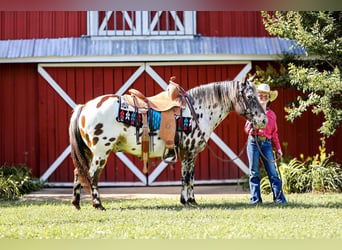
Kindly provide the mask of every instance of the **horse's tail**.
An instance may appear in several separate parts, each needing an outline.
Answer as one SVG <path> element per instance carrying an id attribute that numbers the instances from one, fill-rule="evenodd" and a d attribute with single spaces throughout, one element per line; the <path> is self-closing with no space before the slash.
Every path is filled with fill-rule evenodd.
<path id="1" fill-rule="evenodd" d="M 83 106 L 84 105 L 77 105 L 74 109 L 73 113 L 70 120 L 69 131 L 70 142 L 71 148 L 71 157 L 73 161 L 74 166 L 78 171 L 79 177 L 85 188 L 89 193 L 91 186 L 91 179 L 89 175 L 89 166 L 92 156 L 91 152 L 87 145 L 86 145 L 81 136 L 79 125 L 79 119 Z"/>

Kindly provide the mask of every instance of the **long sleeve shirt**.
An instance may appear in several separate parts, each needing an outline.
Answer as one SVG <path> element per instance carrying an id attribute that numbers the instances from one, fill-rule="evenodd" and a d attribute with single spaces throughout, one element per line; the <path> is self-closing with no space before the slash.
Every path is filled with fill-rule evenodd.
<path id="1" fill-rule="evenodd" d="M 272 110 L 268 108 L 266 111 L 266 113 L 268 120 L 266 127 L 263 129 L 258 129 L 257 131 L 257 135 L 259 136 L 263 136 L 271 140 L 276 148 L 277 150 L 281 150 L 281 148 L 278 135 L 278 129 L 276 119 L 276 115 Z M 247 121 L 244 128 L 246 134 L 250 134 L 251 130 L 251 122 Z M 252 135 L 255 135 L 255 131 L 252 131 Z"/>

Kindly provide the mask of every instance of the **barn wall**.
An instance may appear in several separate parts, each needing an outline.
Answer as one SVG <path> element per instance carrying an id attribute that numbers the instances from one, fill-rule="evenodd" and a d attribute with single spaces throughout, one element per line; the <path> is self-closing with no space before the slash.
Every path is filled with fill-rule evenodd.
<path id="1" fill-rule="evenodd" d="M 37 69 L 37 65 L 33 64 L 0 64 L 0 134 L 1 138 L 0 143 L 0 164 L 25 163 L 31 167 L 35 176 L 39 175 L 39 129 L 38 112 L 39 100 L 38 92 Z"/>
<path id="2" fill-rule="evenodd" d="M 215 36 L 246 37 L 261 37 L 270 36 L 263 26 L 262 19 L 261 15 L 259 11 L 198 11 L 197 14 L 197 33 L 203 36 Z"/>
<path id="3" fill-rule="evenodd" d="M 27 39 L 48 38 L 71 37 L 79 37 L 87 34 L 87 12 L 83 11 L 10 11 L 0 11 L 0 40 L 13 39 Z"/>
<path id="4" fill-rule="evenodd" d="M 27 164 L 33 171 L 34 176 L 40 177 L 64 150 L 68 145 L 68 124 L 71 113 L 71 109 L 37 72 L 37 64 L 0 64 L 0 137 L 0 164 L 9 163 L 23 163 L 27 157 Z M 76 68 L 45 68 L 49 73 L 60 85 L 76 103 L 83 103 L 100 94 L 115 93 L 137 68 L 135 67 L 80 67 Z M 288 143 L 287 154 L 298 157 L 302 153 L 306 156 L 317 154 L 320 143 L 319 135 L 316 131 L 323 117 L 313 115 L 309 112 L 304 113 L 301 118 L 296 120 L 293 124 L 285 120 L 283 107 L 299 93 L 295 89 L 279 89 L 279 98 L 270 106 L 277 113 L 280 141 Z M 173 75 L 177 76 L 178 82 L 186 89 L 208 82 L 227 79 L 233 79 L 244 65 L 201 65 L 199 66 L 154 66 L 153 68 L 162 78 L 166 80 Z M 234 164 L 219 161 L 206 149 L 200 155 L 196 164 L 196 180 L 210 180 L 219 179 L 223 180 L 240 178 L 243 174 Z M 232 113 L 214 130 L 235 153 L 239 153 L 245 145 L 246 137 L 242 130 L 245 119 Z M 112 155 L 100 181 L 119 182 L 124 181 L 139 182 L 136 176 L 116 157 Z M 49 178 L 49 182 L 72 182 L 73 167 L 69 156 Z M 150 96 L 162 90 L 147 73 L 143 73 L 132 86 L 138 89 Z M 328 151 L 334 150 L 335 154 L 334 159 L 342 163 L 342 151 L 339 143 L 342 138 L 342 131 L 338 130 L 335 136 L 328 140 Z M 174 166 L 169 167 L 160 175 L 156 181 L 180 181 L 180 163 Z M 221 157 L 226 157 L 214 143 L 210 142 L 211 148 Z M 142 170 L 142 163 L 137 157 L 128 157 Z M 247 164 L 246 154 L 243 153 L 241 158 Z"/>
<path id="5" fill-rule="evenodd" d="M 79 37 L 87 34 L 87 11 L 20 11 L 0 11 L 0 40 L 13 39 L 57 38 L 62 37 Z M 203 36 L 233 36 L 258 37 L 269 36 L 263 26 L 261 17 L 259 11 L 240 12 L 238 11 L 198 11 L 196 16 L 197 18 L 197 33 Z M 117 18 L 118 24 L 122 22 L 122 18 L 119 14 Z"/>

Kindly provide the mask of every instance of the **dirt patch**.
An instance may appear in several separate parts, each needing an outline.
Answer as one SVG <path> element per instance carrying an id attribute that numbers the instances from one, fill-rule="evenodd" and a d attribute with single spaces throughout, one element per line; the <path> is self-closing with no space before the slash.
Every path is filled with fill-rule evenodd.
<path id="1" fill-rule="evenodd" d="M 175 198 L 180 196 L 181 186 L 154 186 L 152 187 L 115 187 L 107 188 L 109 187 L 100 188 L 100 196 L 102 200 L 136 199 L 161 198 Z M 195 194 L 197 197 L 202 196 L 209 196 L 213 197 L 218 196 L 222 197 L 227 196 L 233 197 L 234 196 L 244 196 L 248 194 L 248 190 L 244 190 L 241 185 L 210 185 L 206 186 L 195 186 Z M 59 201 L 70 201 L 72 197 L 72 188 L 46 188 L 26 195 L 20 200 L 27 201 L 42 201 L 46 200 Z M 81 200 L 90 200 L 90 196 L 82 189 L 81 196 Z"/>

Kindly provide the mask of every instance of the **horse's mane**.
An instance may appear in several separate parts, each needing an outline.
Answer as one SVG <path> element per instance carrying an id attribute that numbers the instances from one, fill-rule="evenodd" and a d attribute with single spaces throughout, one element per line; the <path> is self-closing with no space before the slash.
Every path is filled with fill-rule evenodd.
<path id="1" fill-rule="evenodd" d="M 202 99 L 203 104 L 211 104 L 218 103 L 222 105 L 229 105 L 237 102 L 238 95 L 237 90 L 238 92 L 238 81 L 223 81 L 221 82 L 214 82 L 198 86 L 188 90 L 187 94 L 194 99 L 198 99 L 198 98 Z"/>

